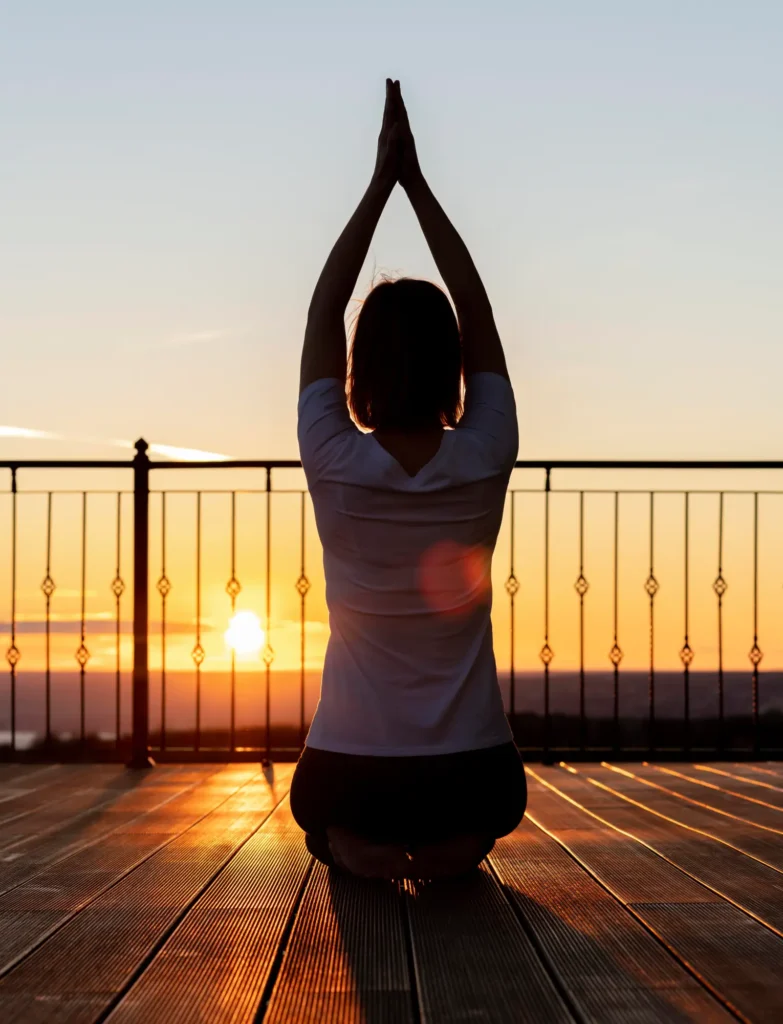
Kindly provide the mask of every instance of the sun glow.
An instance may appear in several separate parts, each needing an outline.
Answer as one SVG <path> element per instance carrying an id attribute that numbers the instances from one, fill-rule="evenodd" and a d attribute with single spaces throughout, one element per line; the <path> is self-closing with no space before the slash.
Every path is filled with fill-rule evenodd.
<path id="1" fill-rule="evenodd" d="M 249 655 L 258 654 L 264 643 L 265 635 L 258 616 L 251 611 L 238 611 L 229 622 L 229 627 L 224 636 L 227 645 L 239 655 Z"/>

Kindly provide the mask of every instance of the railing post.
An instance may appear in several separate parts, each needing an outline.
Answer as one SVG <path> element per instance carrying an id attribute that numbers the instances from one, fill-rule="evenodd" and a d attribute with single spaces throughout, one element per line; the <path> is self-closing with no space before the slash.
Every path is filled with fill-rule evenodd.
<path id="1" fill-rule="evenodd" d="M 137 769 L 152 767 L 155 763 L 149 755 L 149 676 L 148 653 L 149 521 L 149 459 L 147 455 L 148 445 L 142 438 L 135 443 L 136 454 L 133 460 L 134 484 L 134 627 L 133 653 L 132 742 L 132 754 L 129 767 Z"/>

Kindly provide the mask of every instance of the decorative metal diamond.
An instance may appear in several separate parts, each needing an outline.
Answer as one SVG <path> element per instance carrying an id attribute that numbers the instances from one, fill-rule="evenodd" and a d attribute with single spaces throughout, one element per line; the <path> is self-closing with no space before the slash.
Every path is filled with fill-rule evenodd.
<path id="1" fill-rule="evenodd" d="M 112 591 L 118 600 L 123 594 L 126 588 L 125 583 L 119 575 L 112 581 L 111 587 Z"/>
<path id="2" fill-rule="evenodd" d="M 749 653 L 749 659 L 754 666 L 758 666 L 763 658 L 763 653 L 755 642 Z"/>
<path id="3" fill-rule="evenodd" d="M 713 584 L 713 589 L 718 597 L 722 597 L 728 588 L 728 584 L 720 573 L 716 578 Z"/>
<path id="4" fill-rule="evenodd" d="M 165 599 L 172 589 L 172 584 L 164 573 L 157 582 L 156 587 L 162 597 Z"/>
<path id="5" fill-rule="evenodd" d="M 551 648 L 548 643 L 545 643 L 540 652 L 539 656 L 544 665 L 548 666 L 552 661 L 554 657 L 554 652 Z"/>
<path id="6" fill-rule="evenodd" d="M 693 661 L 695 656 L 694 652 L 688 643 L 686 642 L 679 653 L 679 655 L 685 667 L 689 666 Z"/>
<path id="7" fill-rule="evenodd" d="M 310 582 L 306 575 L 303 573 L 296 581 L 295 587 L 299 594 L 303 597 L 307 594 L 311 586 Z"/>
<path id="8" fill-rule="evenodd" d="M 41 585 L 41 589 L 46 597 L 50 598 L 56 589 L 55 584 L 51 576 L 47 574 Z"/>
<path id="9" fill-rule="evenodd" d="M 574 584 L 574 588 L 581 598 L 586 594 L 589 588 L 589 584 L 583 574 L 580 574 Z"/>
<path id="10" fill-rule="evenodd" d="M 610 650 L 609 655 L 610 661 L 616 666 L 618 667 L 624 655 L 619 645 L 615 642 Z"/>
<path id="11" fill-rule="evenodd" d="M 654 598 L 658 591 L 660 586 L 655 576 L 651 573 L 645 582 L 644 589 L 651 598 Z"/>
<path id="12" fill-rule="evenodd" d="M 21 653 L 14 643 L 8 649 L 6 653 L 6 658 L 9 664 L 12 668 L 17 665 L 21 657 Z"/>
<path id="13" fill-rule="evenodd" d="M 89 651 L 83 642 L 75 653 L 75 657 L 79 665 L 83 668 L 85 667 L 91 656 Z"/>
<path id="14" fill-rule="evenodd" d="M 241 591 L 241 585 L 237 578 L 232 575 L 226 586 L 226 592 L 234 601 Z"/>
<path id="15" fill-rule="evenodd" d="M 505 588 L 510 597 L 514 597 L 520 588 L 519 582 L 514 573 L 512 571 L 505 583 Z"/>
<path id="16" fill-rule="evenodd" d="M 192 658 L 196 666 L 200 666 L 205 659 L 205 652 L 200 643 L 197 643 L 192 652 Z"/>
<path id="17" fill-rule="evenodd" d="M 268 667 L 271 665 L 274 659 L 275 655 L 273 650 L 268 643 L 264 648 L 262 654 L 262 659 L 265 665 Z"/>

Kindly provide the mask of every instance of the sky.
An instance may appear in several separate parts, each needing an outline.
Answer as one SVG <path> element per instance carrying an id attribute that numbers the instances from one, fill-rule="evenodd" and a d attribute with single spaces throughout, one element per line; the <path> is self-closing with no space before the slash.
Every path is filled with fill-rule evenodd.
<path id="1" fill-rule="evenodd" d="M 566 0 L 465 3 L 420 0 L 398 4 L 141 0 L 125 4 L 8 0 L 0 5 L 0 343 L 6 384 L 0 414 L 0 458 L 126 456 L 103 442 L 135 439 L 249 458 L 294 458 L 299 352 L 309 298 L 325 258 L 370 180 L 387 76 L 401 79 L 424 174 L 467 243 L 484 279 L 506 349 L 520 420 L 520 458 L 780 458 L 783 296 L 783 8 L 778 2 Z M 378 270 L 440 280 L 404 195 L 398 188 L 385 211 L 355 292 L 360 301 Z M 644 607 L 639 606 L 640 664 L 644 658 Z M 20 429 L 63 437 L 19 437 Z"/>
<path id="2" fill-rule="evenodd" d="M 325 257 L 370 179 L 387 75 L 401 79 L 425 175 L 468 244 L 485 281 L 505 343 L 520 409 L 521 457 L 779 457 L 783 252 L 783 62 L 783 10 L 777 2 L 582 2 L 368 3 L 146 2 L 127 4 L 30 0 L 0 5 L 1 161 L 0 324 L 7 388 L 0 423 L 79 437 L 147 440 L 243 456 L 294 457 L 298 354 L 309 297 Z M 355 294 L 366 294 L 374 268 L 438 279 L 403 193 L 397 189 L 384 215 Z M 53 452 L 44 441 L 3 442 L 4 451 Z"/>

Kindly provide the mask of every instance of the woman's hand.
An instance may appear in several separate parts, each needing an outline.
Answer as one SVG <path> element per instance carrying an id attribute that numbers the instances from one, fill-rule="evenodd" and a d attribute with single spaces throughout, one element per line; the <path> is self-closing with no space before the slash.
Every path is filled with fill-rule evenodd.
<path id="1" fill-rule="evenodd" d="M 373 176 L 374 181 L 390 189 L 395 185 L 399 178 L 401 159 L 401 127 L 396 115 L 396 101 L 395 84 L 387 77 L 386 82 L 386 100 L 381 130 L 379 137 L 376 164 Z"/>
<path id="2" fill-rule="evenodd" d="M 399 145 L 400 155 L 399 160 L 398 179 L 403 188 L 408 189 L 410 185 L 422 180 L 423 176 L 419 163 L 414 140 L 410 127 L 406 108 L 401 95 L 400 84 L 397 80 L 393 85 L 394 110 L 399 129 Z"/>

